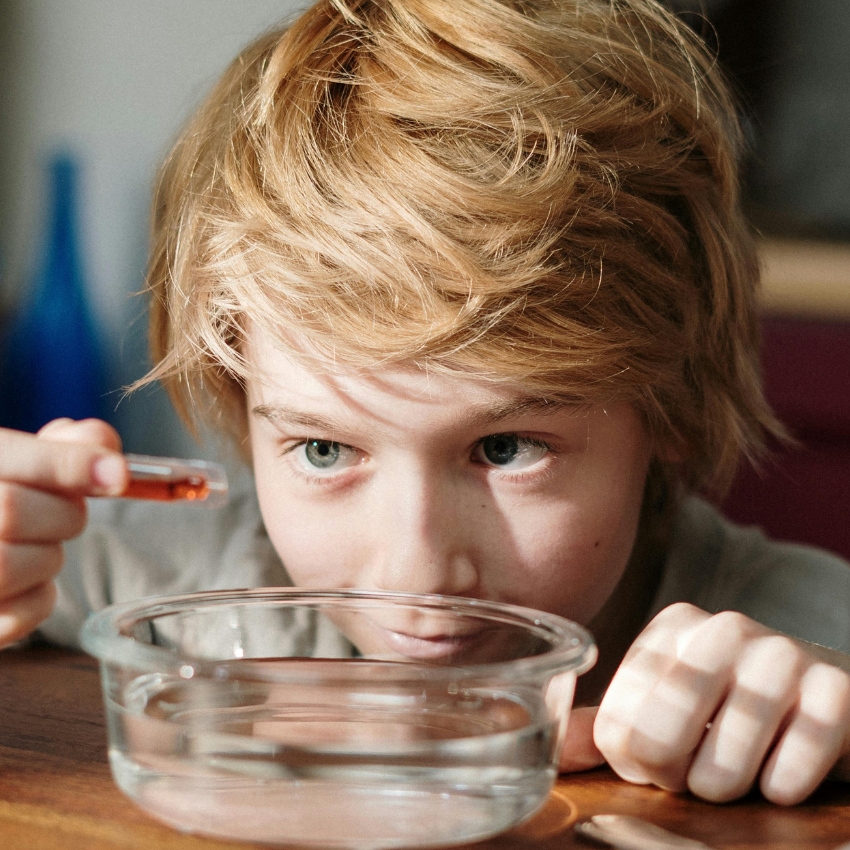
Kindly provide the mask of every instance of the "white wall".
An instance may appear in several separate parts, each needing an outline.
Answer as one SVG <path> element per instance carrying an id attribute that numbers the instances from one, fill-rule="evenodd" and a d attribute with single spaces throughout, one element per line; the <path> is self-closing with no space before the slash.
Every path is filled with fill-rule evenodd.
<path id="1" fill-rule="evenodd" d="M 6 306 L 30 284 L 41 240 L 46 192 L 44 164 L 51 151 L 62 145 L 76 153 L 81 164 L 81 232 L 85 270 L 96 311 L 121 383 L 132 380 L 144 372 L 144 321 L 142 299 L 130 297 L 141 288 L 147 247 L 147 223 L 150 186 L 158 163 L 187 116 L 237 51 L 257 34 L 299 9 L 298 0 L 0 0 L 0 297 Z M 118 409 L 119 424 L 132 450 L 188 452 L 194 448 L 180 435 L 156 394 L 122 402 Z"/>

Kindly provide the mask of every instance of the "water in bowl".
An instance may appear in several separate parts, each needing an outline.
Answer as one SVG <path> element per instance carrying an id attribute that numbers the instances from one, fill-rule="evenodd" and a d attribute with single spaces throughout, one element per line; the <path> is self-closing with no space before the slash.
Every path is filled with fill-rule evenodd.
<path id="1" fill-rule="evenodd" d="M 115 696 L 110 758 L 115 779 L 124 792 L 159 819 L 180 829 L 235 840 L 345 848 L 427 847 L 464 843 L 493 835 L 533 813 L 544 801 L 554 780 L 553 731 L 539 687 L 505 693 L 491 687 L 436 686 L 412 676 L 404 686 L 368 676 L 342 685 L 317 683 L 289 685 L 243 680 L 199 681 L 146 673 L 136 678 Z"/>

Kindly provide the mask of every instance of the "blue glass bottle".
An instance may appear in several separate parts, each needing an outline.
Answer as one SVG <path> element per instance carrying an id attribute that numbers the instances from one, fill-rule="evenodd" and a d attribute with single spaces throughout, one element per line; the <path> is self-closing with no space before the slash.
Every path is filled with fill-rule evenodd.
<path id="1" fill-rule="evenodd" d="M 59 154 L 49 165 L 51 192 L 47 238 L 31 298 L 10 321 L 4 340 L 0 379 L 0 425 L 33 432 L 51 420 L 63 416 L 79 419 L 94 416 L 104 418 L 107 410 L 103 360 L 94 321 L 87 301 L 80 261 L 77 227 L 77 165 L 69 154 Z"/>

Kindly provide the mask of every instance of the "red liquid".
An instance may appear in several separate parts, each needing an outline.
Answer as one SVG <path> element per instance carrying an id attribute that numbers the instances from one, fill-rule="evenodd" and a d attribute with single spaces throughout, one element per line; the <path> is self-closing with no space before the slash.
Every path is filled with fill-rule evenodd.
<path id="1" fill-rule="evenodd" d="M 180 500 L 197 501 L 202 501 L 206 499 L 210 492 L 207 481 L 200 477 L 191 476 L 167 481 L 140 478 L 132 479 L 122 496 L 126 498 L 141 499 L 159 501 L 176 501 Z"/>

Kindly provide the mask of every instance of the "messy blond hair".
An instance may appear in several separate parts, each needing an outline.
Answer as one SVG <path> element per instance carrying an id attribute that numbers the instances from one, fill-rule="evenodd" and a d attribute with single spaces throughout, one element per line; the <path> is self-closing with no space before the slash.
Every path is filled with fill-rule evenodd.
<path id="1" fill-rule="evenodd" d="M 243 336 L 247 320 L 280 340 L 302 339 L 311 351 L 353 367 L 407 364 L 513 382 L 556 402 L 627 401 L 639 407 L 656 437 L 681 449 L 680 475 L 691 488 L 720 489 L 731 479 L 741 452 L 752 455 L 774 425 L 760 387 L 755 289 L 759 273 L 753 244 L 739 207 L 736 164 L 739 138 L 734 109 L 714 62 L 691 32 L 654 0 L 320 0 L 290 25 L 263 36 L 236 59 L 189 125 L 163 167 L 156 195 L 151 269 L 153 378 L 163 379 L 184 417 L 199 409 L 240 440 L 245 433 Z"/>

